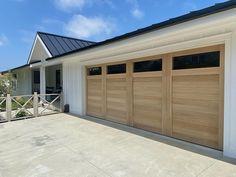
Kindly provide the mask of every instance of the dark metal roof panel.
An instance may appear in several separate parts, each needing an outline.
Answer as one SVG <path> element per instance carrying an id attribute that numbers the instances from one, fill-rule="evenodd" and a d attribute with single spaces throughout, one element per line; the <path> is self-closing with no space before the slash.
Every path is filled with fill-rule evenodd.
<path id="1" fill-rule="evenodd" d="M 61 46 L 63 48 L 64 52 L 68 52 L 72 50 L 68 47 L 68 46 L 63 39 L 64 38 L 54 37 L 56 38 L 58 42 Z"/>
<path id="2" fill-rule="evenodd" d="M 43 34 L 40 35 L 40 36 L 42 40 L 51 54 L 52 56 L 56 56 L 60 54 L 59 53 L 55 47 L 54 46 L 50 39 L 49 39 L 47 35 Z"/>
<path id="3" fill-rule="evenodd" d="M 56 38 L 56 37 L 48 35 L 47 36 L 50 40 L 52 43 L 54 47 L 58 52 L 59 56 L 61 54 L 63 54 L 66 52 L 64 50 Z"/>
<path id="4" fill-rule="evenodd" d="M 79 47 L 79 49 L 83 47 L 77 43 L 76 40 L 70 40 L 73 45 L 78 49 Z"/>
<path id="5" fill-rule="evenodd" d="M 72 41 L 66 38 L 63 38 L 64 41 L 70 49 L 71 50 L 75 50 L 77 48 L 70 42 Z"/>
<path id="6" fill-rule="evenodd" d="M 38 32 L 38 34 L 41 38 L 45 44 L 47 48 L 52 55 L 52 57 L 53 57 L 67 53 L 87 46 L 90 45 L 94 44 L 96 42 L 87 41 L 79 39 L 68 37 L 52 34 L 42 32 Z M 87 43 L 87 45 L 83 45 L 83 43 Z"/>

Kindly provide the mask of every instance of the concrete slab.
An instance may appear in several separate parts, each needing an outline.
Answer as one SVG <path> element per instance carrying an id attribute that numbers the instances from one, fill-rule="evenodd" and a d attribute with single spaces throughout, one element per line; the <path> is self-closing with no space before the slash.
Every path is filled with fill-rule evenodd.
<path id="1" fill-rule="evenodd" d="M 167 138 L 156 134 L 101 120 L 89 117 L 81 118 L 75 116 L 63 114 L 56 114 L 48 116 L 0 124 L 0 177 L 56 177 L 74 176 L 89 177 L 142 177 L 146 176 L 151 177 L 209 177 L 213 176 L 224 177 L 236 177 L 236 160 L 223 157 L 222 152 L 217 151 L 170 138 Z"/>

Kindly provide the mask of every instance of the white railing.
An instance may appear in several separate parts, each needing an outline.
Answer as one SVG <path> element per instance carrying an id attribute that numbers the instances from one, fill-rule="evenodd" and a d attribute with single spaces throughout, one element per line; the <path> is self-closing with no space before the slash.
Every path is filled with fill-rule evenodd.
<path id="1" fill-rule="evenodd" d="M 37 94 L 35 91 L 34 95 L 30 95 L 12 96 L 8 94 L 6 97 L 0 97 L 0 122 L 13 121 L 11 120 L 24 119 L 34 117 L 42 116 L 45 115 L 58 113 L 63 111 L 63 94 Z"/>
<path id="2" fill-rule="evenodd" d="M 6 108 L 6 97 L 0 97 L 0 122 L 4 122 L 7 121 L 6 114 L 5 116 Z"/>

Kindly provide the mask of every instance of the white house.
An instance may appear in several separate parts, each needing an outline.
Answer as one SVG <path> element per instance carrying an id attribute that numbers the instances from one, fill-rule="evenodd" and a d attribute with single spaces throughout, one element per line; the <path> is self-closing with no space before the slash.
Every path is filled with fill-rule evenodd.
<path id="1" fill-rule="evenodd" d="M 224 155 L 236 158 L 236 58 L 236 0 L 219 4 L 175 18 L 101 42 L 97 43 L 43 33 L 37 33 L 27 65 L 11 70 L 17 79 L 17 88 L 15 94 L 27 94 L 36 91 L 41 93 L 52 92 L 59 92 L 63 89 L 65 104 L 69 104 L 71 113 L 79 115 L 89 115 L 125 124 L 179 139 L 188 141 L 223 151 Z"/>

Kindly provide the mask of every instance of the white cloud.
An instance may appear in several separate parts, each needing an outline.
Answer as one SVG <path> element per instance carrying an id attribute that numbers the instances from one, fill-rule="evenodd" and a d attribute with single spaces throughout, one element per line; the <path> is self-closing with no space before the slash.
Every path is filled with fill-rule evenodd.
<path id="1" fill-rule="evenodd" d="M 0 47 L 6 45 L 8 42 L 9 41 L 7 37 L 5 36 L 7 35 L 1 34 L 0 37 Z"/>
<path id="2" fill-rule="evenodd" d="M 66 24 L 65 29 L 67 34 L 78 38 L 95 38 L 100 39 L 104 37 L 104 36 L 108 36 L 112 32 L 114 28 L 114 24 L 100 17 L 86 17 L 82 15 L 78 14 L 72 17 L 70 21 Z"/>
<path id="3" fill-rule="evenodd" d="M 90 6 L 103 5 L 107 5 L 111 8 L 115 8 L 115 5 L 112 0 L 54 0 L 54 2 L 56 6 L 57 7 L 62 10 L 68 12 L 73 12 L 73 10 L 79 10 L 77 9 L 81 10 L 86 6 Z"/>
<path id="4" fill-rule="evenodd" d="M 54 0 L 57 7 L 61 9 L 62 10 L 69 11 L 71 9 L 81 9 L 91 0 Z"/>
<path id="5" fill-rule="evenodd" d="M 132 16 L 138 19 L 142 19 L 144 16 L 144 12 L 142 11 L 138 8 L 135 8 L 131 10 L 131 12 Z"/>
<path id="6" fill-rule="evenodd" d="M 145 14 L 144 13 L 139 6 L 139 4 L 137 0 L 126 0 L 127 3 L 131 4 L 131 11 L 130 12 L 133 17 L 137 19 L 142 19 L 143 18 Z"/>

